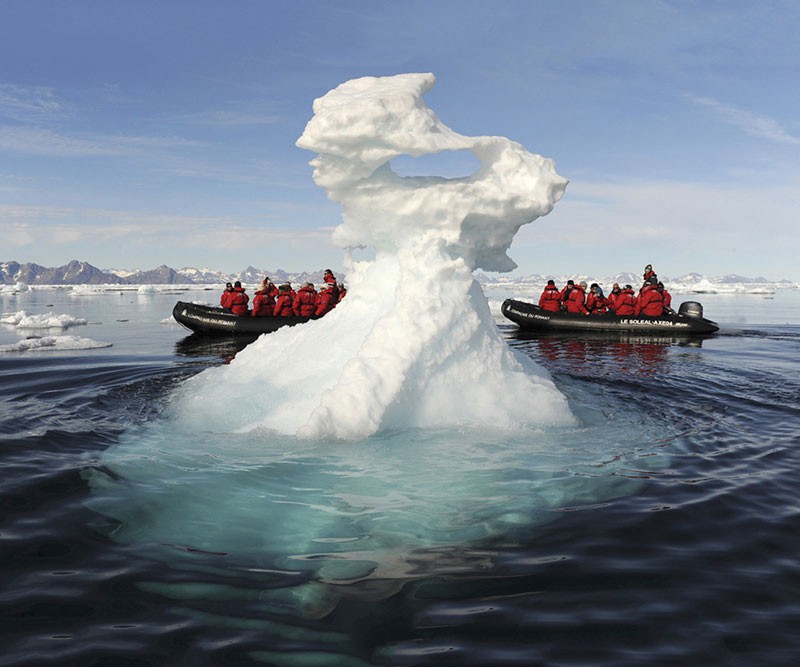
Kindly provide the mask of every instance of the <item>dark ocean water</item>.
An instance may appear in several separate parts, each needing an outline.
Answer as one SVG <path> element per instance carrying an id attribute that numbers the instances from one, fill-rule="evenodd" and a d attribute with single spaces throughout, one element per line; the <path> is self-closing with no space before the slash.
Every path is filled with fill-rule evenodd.
<path id="1" fill-rule="evenodd" d="M 592 434 L 610 433 L 607 458 L 596 461 L 596 477 L 628 483 L 625 493 L 596 502 L 574 500 L 545 508 L 546 517 L 492 539 L 418 554 L 413 573 L 395 581 L 355 581 L 329 608 L 308 613 L 263 602 L 308 583 L 309 572 L 237 560 L 234 553 L 208 553 L 180 543 L 174 561 L 148 556 L 147 546 L 117 539 L 117 521 L 94 511 L 88 478 L 98 474 L 124 486 L 114 470 L 107 469 L 101 453 L 118 445 L 130 429 L 158 422 L 166 395 L 186 378 L 237 353 L 235 342 L 201 342 L 163 321 L 177 296 L 119 293 L 73 298 L 63 291 L 2 297 L 2 311 L 71 313 L 91 322 L 69 333 L 114 344 L 101 350 L 0 353 L 0 665 L 566 665 L 797 665 L 800 657 L 800 295 L 794 292 L 762 297 L 704 295 L 705 315 L 723 324 L 721 334 L 700 340 L 525 338 L 512 325 L 499 325 L 508 342 L 546 367 Z M 579 480 L 595 475 L 565 461 L 564 476 Z M 33 334 L 7 328 L 0 331 L 0 345 Z"/>

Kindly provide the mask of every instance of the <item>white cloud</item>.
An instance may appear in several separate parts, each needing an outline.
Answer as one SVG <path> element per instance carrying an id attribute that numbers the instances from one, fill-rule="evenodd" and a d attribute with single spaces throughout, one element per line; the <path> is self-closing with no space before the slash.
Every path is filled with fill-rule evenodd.
<path id="1" fill-rule="evenodd" d="M 0 117 L 4 117 L 27 122 L 49 118 L 58 115 L 62 115 L 65 111 L 65 106 L 52 89 L 44 87 L 28 87 L 11 84 L 0 83 Z"/>
<path id="2" fill-rule="evenodd" d="M 800 138 L 792 135 L 779 124 L 775 119 L 749 111 L 726 105 L 712 98 L 706 97 L 689 97 L 696 104 L 711 109 L 719 117 L 726 122 L 755 137 L 766 139 L 772 142 L 783 144 L 796 145 L 800 144 Z"/>
<path id="3" fill-rule="evenodd" d="M 25 126 L 0 125 L 0 151 L 29 155 L 64 157 L 98 157 L 144 155 L 168 149 L 193 147 L 199 144 L 195 142 L 174 137 L 114 136 L 101 135 L 84 137 L 61 134 L 48 129 Z"/>
<path id="4" fill-rule="evenodd" d="M 134 211 L 30 205 L 0 205 L 0 219 L 4 224 L 4 243 L 17 246 L 39 243 L 46 245 L 59 245 L 83 242 L 143 245 L 157 243 L 159 247 L 176 246 L 213 247 L 220 244 L 222 229 L 226 248 L 247 248 L 304 241 L 330 239 L 330 231 L 323 229 L 268 228 L 255 223 L 238 222 L 222 216 L 187 216 L 163 213 L 146 213 Z"/>

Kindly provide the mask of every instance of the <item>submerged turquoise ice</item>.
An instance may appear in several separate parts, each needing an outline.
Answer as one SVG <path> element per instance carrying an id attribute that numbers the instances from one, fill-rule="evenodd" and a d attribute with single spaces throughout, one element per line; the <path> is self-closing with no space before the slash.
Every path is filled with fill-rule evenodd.
<path id="1" fill-rule="evenodd" d="M 347 298 L 324 319 L 264 336 L 238 354 L 232 363 L 202 372 L 174 391 L 161 418 L 132 430 L 101 457 L 111 474 L 92 472 L 93 509 L 115 520 L 112 536 L 180 567 L 232 566 L 254 571 L 277 569 L 305 573 L 300 585 L 262 591 L 264 603 L 320 616 L 342 595 L 387 596 L 406 580 L 474 568 L 476 556 L 491 564 L 491 551 L 556 518 L 560 510 L 599 503 L 630 492 L 638 482 L 622 472 L 638 455 L 631 433 L 643 435 L 640 417 L 612 425 L 578 419 L 547 373 L 528 359 L 517 357 L 501 337 L 472 270 L 507 270 L 515 266 L 506 253 L 520 226 L 548 213 L 567 187 L 551 162 L 502 137 L 462 137 L 443 124 L 421 99 L 433 84 L 433 75 L 416 74 L 349 81 L 314 103 L 315 114 L 297 144 L 316 152 L 314 178 L 343 209 L 343 222 L 333 237 L 345 249 L 367 245 L 375 250 L 375 260 L 349 263 Z M 391 171 L 389 161 L 401 154 L 416 156 L 445 150 L 472 150 L 482 165 L 474 175 L 462 179 L 400 178 Z M 200 584 L 161 592 L 178 597 L 210 595 Z"/>

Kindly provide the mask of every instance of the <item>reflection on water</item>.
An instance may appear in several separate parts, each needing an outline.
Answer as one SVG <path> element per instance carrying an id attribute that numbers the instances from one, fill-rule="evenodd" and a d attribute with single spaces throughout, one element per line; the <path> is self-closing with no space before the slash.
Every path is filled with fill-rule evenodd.
<path id="1" fill-rule="evenodd" d="M 235 355 L 255 340 L 258 336 L 228 336 L 208 337 L 192 334 L 180 340 L 175 343 L 175 353 L 180 356 L 193 357 L 217 357 L 223 359 L 226 363 L 232 360 Z"/>
<path id="2" fill-rule="evenodd" d="M 508 329 L 505 334 L 511 345 L 533 355 L 552 369 L 564 370 L 576 375 L 618 373 L 630 375 L 651 376 L 664 369 L 669 360 L 670 347 L 701 348 L 704 339 L 711 338 L 714 334 L 705 336 L 638 334 L 610 332 L 548 333 L 522 331 L 518 329 Z"/>

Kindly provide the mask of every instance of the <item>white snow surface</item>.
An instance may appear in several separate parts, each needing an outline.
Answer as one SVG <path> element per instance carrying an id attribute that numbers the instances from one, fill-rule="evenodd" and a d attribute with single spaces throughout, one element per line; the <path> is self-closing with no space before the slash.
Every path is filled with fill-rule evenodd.
<path id="1" fill-rule="evenodd" d="M 314 179 L 343 210 L 343 223 L 334 230 L 333 240 L 347 251 L 355 247 L 374 247 L 375 260 L 355 262 L 346 254 L 348 294 L 336 309 L 318 321 L 263 336 L 237 355 L 230 365 L 210 369 L 186 381 L 173 401 L 174 416 L 193 428 L 214 432 L 263 430 L 316 439 L 360 439 L 391 429 L 477 426 L 509 429 L 571 425 L 575 420 L 564 399 L 544 370 L 512 352 L 500 336 L 481 287 L 473 277 L 473 269 L 509 270 L 516 266 L 506 253 L 518 228 L 549 212 L 564 192 L 567 181 L 556 173 L 554 163 L 503 137 L 465 137 L 445 126 L 421 99 L 435 82 L 432 74 L 407 74 L 382 78 L 369 77 L 346 82 L 314 102 L 314 114 L 297 144 L 319 154 L 312 162 Z M 454 179 L 430 177 L 400 178 L 388 165 L 398 155 L 420 156 L 446 150 L 471 150 L 482 166 L 470 177 Z"/>

